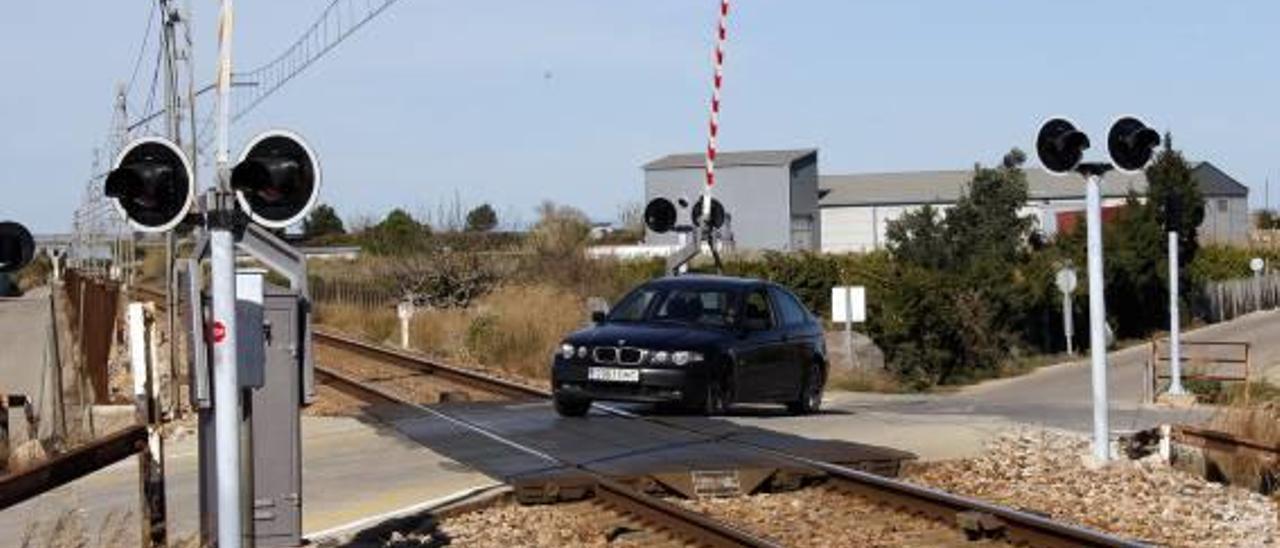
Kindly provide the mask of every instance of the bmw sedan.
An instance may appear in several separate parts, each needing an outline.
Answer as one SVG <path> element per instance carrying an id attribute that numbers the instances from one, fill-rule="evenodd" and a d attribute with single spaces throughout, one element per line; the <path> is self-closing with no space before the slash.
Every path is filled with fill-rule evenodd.
<path id="1" fill-rule="evenodd" d="M 562 342 L 555 355 L 552 373 L 555 407 L 562 416 L 582 416 L 596 400 L 682 405 L 706 414 L 718 414 L 734 403 L 782 403 L 794 414 L 814 413 L 820 406 L 827 373 L 826 352 L 821 325 L 792 292 L 777 284 L 753 279 L 714 276 L 679 276 L 653 280 L 629 292 L 610 312 L 593 315 L 595 325 L 571 334 Z"/>

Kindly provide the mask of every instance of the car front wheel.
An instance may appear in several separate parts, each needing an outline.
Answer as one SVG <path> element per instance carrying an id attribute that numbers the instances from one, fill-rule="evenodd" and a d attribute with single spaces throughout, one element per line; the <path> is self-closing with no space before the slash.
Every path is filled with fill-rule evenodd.
<path id="1" fill-rule="evenodd" d="M 721 381 L 716 379 L 709 379 L 706 384 L 705 392 L 702 403 L 701 410 L 704 415 L 710 416 L 723 414 L 727 407 L 727 401 L 726 391 Z"/>
<path id="2" fill-rule="evenodd" d="M 823 374 L 821 364 L 814 362 L 810 367 L 806 375 L 804 385 L 796 401 L 787 403 L 788 411 L 792 414 L 799 415 L 816 413 L 820 408 L 822 402 L 823 384 Z"/>
<path id="3" fill-rule="evenodd" d="M 554 407 L 558 414 L 564 417 L 582 417 L 587 413 L 591 405 L 591 400 L 583 399 L 570 398 L 557 394 L 554 398 Z"/>

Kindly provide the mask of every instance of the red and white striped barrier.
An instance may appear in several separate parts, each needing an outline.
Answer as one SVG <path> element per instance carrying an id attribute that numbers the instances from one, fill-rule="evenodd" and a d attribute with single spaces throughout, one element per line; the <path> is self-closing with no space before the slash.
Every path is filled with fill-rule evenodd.
<path id="1" fill-rule="evenodd" d="M 709 138 L 706 153 L 705 167 L 706 181 L 704 196 L 704 217 L 710 218 L 710 207 L 712 196 L 712 188 L 715 183 L 715 166 L 721 96 L 721 89 L 723 78 L 724 47 L 727 35 L 727 21 L 729 10 L 729 0 L 721 0 L 714 59 L 714 68 L 713 91 L 710 108 Z"/>

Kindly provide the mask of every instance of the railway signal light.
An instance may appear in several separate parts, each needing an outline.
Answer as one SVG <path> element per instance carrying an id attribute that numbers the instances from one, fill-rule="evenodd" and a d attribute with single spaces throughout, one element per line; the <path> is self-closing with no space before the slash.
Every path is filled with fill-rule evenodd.
<path id="1" fill-rule="evenodd" d="M 721 202 L 713 198 L 711 203 L 709 224 L 711 228 L 719 228 L 723 226 L 726 218 L 725 210 Z M 703 205 L 706 199 L 701 199 L 693 205 L 692 214 L 693 225 L 701 227 L 703 219 Z"/>
<path id="2" fill-rule="evenodd" d="M 296 133 L 280 130 L 272 130 L 258 135 L 249 143 L 231 174 L 231 187 L 236 193 L 238 202 L 252 220 L 268 228 L 284 228 L 296 223 L 308 214 L 316 202 L 321 181 L 319 164 L 310 147 Z"/>
<path id="3" fill-rule="evenodd" d="M 1036 146 L 1038 156 L 1045 169 L 1054 174 L 1059 175 L 1071 172 L 1080 163 L 1084 151 L 1090 147 L 1090 140 L 1084 133 L 1077 130 L 1074 124 L 1065 118 L 1054 118 L 1045 122 L 1038 131 Z"/>
<path id="4" fill-rule="evenodd" d="M 124 148 L 118 156 L 104 183 L 104 194 L 113 201 L 120 213 L 138 230 L 145 232 L 162 232 L 173 228 L 185 219 L 194 201 L 195 188 L 190 161 L 178 146 L 164 138 L 148 137 L 133 141 Z"/>
<path id="5" fill-rule="evenodd" d="M 644 211 L 644 223 L 650 230 L 656 233 L 664 233 L 668 232 L 674 228 L 676 222 L 677 212 L 674 204 L 669 200 L 665 198 L 655 198 L 648 203 Z"/>
<path id="6" fill-rule="evenodd" d="M 30 263 L 34 256 L 35 244 L 31 234 L 23 225 L 13 222 L 0 222 L 0 274 L 13 272 L 18 270 Z"/>
<path id="7" fill-rule="evenodd" d="M 1108 149 L 1114 165 L 1121 171 L 1132 173 L 1142 170 L 1152 158 L 1154 149 L 1161 141 L 1160 134 L 1136 118 L 1127 116 L 1120 118 L 1114 122 L 1108 133 Z"/>

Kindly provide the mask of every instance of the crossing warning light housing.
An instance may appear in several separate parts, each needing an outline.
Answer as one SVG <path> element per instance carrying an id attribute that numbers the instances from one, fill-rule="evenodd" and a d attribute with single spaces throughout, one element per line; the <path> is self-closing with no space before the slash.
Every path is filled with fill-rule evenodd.
<path id="1" fill-rule="evenodd" d="M 118 155 L 104 183 L 104 195 L 111 199 L 119 212 L 136 229 L 143 232 L 162 232 L 172 229 L 185 219 L 193 204 L 195 191 L 190 160 L 179 147 L 167 139 L 156 137 L 147 137 L 130 142 Z"/>
<path id="2" fill-rule="evenodd" d="M 1117 119 L 1110 128 L 1108 135 L 1108 149 L 1114 165 L 1121 171 L 1130 173 L 1141 171 L 1149 163 L 1153 156 L 1154 150 L 1161 142 L 1161 138 L 1158 132 L 1150 128 L 1133 116 L 1125 116 Z"/>
<path id="3" fill-rule="evenodd" d="M 269 228 L 285 228 L 302 220 L 316 204 L 321 182 L 321 171 L 315 153 L 299 135 L 283 130 L 271 130 L 258 135 L 249 143 L 231 174 L 231 187 L 236 193 L 238 203 L 254 222 Z"/>
<path id="4" fill-rule="evenodd" d="M 35 245 L 32 235 L 24 226 L 15 222 L 0 222 L 0 273 L 8 273 L 17 271 L 30 263 L 34 256 Z"/>

